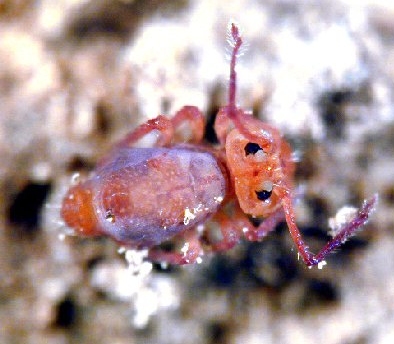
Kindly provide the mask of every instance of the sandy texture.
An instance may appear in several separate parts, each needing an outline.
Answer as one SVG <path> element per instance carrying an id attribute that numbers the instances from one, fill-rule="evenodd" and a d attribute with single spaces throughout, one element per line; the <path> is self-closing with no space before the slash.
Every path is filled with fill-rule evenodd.
<path id="1" fill-rule="evenodd" d="M 391 343 L 394 339 L 394 116 L 393 108 L 394 52 L 394 7 L 383 1 L 236 0 L 232 1 L 82 0 L 0 1 L 0 299 L 0 343 L 156 343 L 160 344 L 217 343 L 307 343 L 348 344 Z M 79 171 L 83 179 L 112 143 L 138 124 L 161 113 L 171 114 L 184 105 L 197 105 L 210 118 L 225 101 L 228 66 L 226 33 L 229 20 L 235 20 L 242 28 L 247 45 L 238 67 L 239 78 L 238 103 L 280 129 L 292 145 L 299 160 L 297 175 L 299 198 L 297 205 L 298 222 L 313 249 L 321 247 L 327 239 L 328 220 L 344 205 L 357 205 L 377 191 L 380 195 L 379 206 L 367 228 L 329 259 L 323 269 L 307 269 L 297 259 L 285 225 L 261 243 L 242 243 L 226 255 L 206 256 L 200 265 L 184 267 L 165 267 L 142 263 L 145 252 L 118 253 L 117 244 L 105 239 L 83 239 L 66 235 L 59 218 L 59 205 L 74 172 Z"/>

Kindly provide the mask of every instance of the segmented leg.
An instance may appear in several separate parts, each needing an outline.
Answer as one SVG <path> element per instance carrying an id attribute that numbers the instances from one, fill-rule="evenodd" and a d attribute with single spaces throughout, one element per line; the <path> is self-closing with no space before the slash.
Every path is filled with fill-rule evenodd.
<path id="1" fill-rule="evenodd" d="M 227 114 L 227 108 L 225 107 L 220 109 L 216 117 L 214 124 L 214 129 L 220 144 L 224 146 L 225 144 L 226 139 L 227 135 L 231 129 L 234 129 L 234 125 L 232 121 Z"/>
<path id="2" fill-rule="evenodd" d="M 184 123 L 188 123 L 191 130 L 191 137 L 186 141 L 195 142 L 199 142 L 202 140 L 204 129 L 204 117 L 197 107 L 193 106 L 185 106 L 177 112 L 173 118 L 168 118 L 162 115 L 161 115 L 142 124 L 126 136 L 123 140 L 118 143 L 118 147 L 131 147 L 133 146 L 146 135 L 155 130 L 158 132 L 159 136 L 154 146 L 159 147 L 168 145 L 174 141 L 176 130 L 180 128 Z"/>
<path id="3" fill-rule="evenodd" d="M 258 227 L 253 226 L 253 225 L 247 217 L 237 205 L 232 213 L 231 217 L 221 211 L 215 215 L 212 221 L 218 223 L 222 235 L 222 239 L 216 243 L 209 243 L 213 251 L 224 251 L 232 248 L 238 243 L 242 235 L 249 241 L 258 241 L 260 240 L 276 228 L 277 224 L 285 219 L 283 209 L 280 208 L 269 217 L 265 219 Z"/>
<path id="4" fill-rule="evenodd" d="M 131 147 L 133 146 L 146 135 L 155 130 L 160 134 L 155 144 L 155 146 L 159 147 L 167 145 L 171 142 L 174 134 L 174 128 L 171 120 L 166 117 L 160 114 L 159 116 L 144 123 L 139 126 L 133 131 L 128 134 L 123 140 L 118 143 L 117 147 Z"/>
<path id="5" fill-rule="evenodd" d="M 246 218 L 243 213 L 241 218 L 237 212 L 230 219 L 221 209 L 213 218 L 211 223 L 217 223 L 222 236 L 220 240 L 216 242 L 210 243 L 210 247 L 214 252 L 221 251 L 225 251 L 230 249 L 236 245 L 239 241 L 241 236 L 242 230 L 246 224 L 245 223 Z"/>
<path id="6" fill-rule="evenodd" d="M 290 233 L 299 253 L 306 265 L 311 266 L 321 263 L 327 255 L 342 244 L 362 226 L 367 222 L 377 203 L 378 199 L 378 195 L 376 193 L 373 197 L 365 201 L 353 219 L 344 225 L 337 233 L 323 248 L 319 253 L 315 255 L 310 252 L 303 240 L 300 232 L 296 224 L 294 211 L 291 199 L 287 197 L 283 198 L 282 203 Z"/>
<path id="7" fill-rule="evenodd" d="M 186 123 L 191 131 L 191 135 L 188 139 L 187 142 L 197 143 L 201 142 L 204 134 L 204 118 L 202 114 L 198 108 L 194 106 L 184 106 L 179 110 L 171 120 L 175 131 L 179 128 L 181 128 L 182 124 Z"/>
<path id="8" fill-rule="evenodd" d="M 203 255 L 203 249 L 202 249 L 199 236 L 197 232 L 193 230 L 189 230 L 184 234 L 183 238 L 184 244 L 180 251 L 182 252 L 170 252 L 164 251 L 159 248 L 155 247 L 149 250 L 148 257 L 151 261 L 159 262 L 163 262 L 177 265 L 192 264 L 199 261 L 197 259 Z"/>
<path id="9" fill-rule="evenodd" d="M 269 233 L 275 230 L 276 226 L 281 222 L 285 220 L 285 216 L 282 207 L 273 213 L 262 222 L 257 228 L 250 224 L 247 231 L 244 231 L 244 235 L 247 240 L 252 241 L 259 241 Z"/>

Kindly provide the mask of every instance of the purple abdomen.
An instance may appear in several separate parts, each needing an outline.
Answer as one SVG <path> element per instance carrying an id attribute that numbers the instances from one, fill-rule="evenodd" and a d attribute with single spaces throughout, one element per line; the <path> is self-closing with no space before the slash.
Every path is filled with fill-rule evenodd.
<path id="1" fill-rule="evenodd" d="M 171 238 L 175 235 L 202 222 L 208 217 L 217 211 L 225 196 L 226 190 L 226 178 L 223 173 L 216 158 L 210 152 L 200 151 L 182 144 L 171 148 L 125 148 L 115 151 L 112 156 L 106 157 L 105 162 L 96 169 L 95 174 L 85 185 L 92 190 L 92 202 L 96 216 L 99 230 L 124 245 L 137 248 L 150 247 L 161 243 Z"/>

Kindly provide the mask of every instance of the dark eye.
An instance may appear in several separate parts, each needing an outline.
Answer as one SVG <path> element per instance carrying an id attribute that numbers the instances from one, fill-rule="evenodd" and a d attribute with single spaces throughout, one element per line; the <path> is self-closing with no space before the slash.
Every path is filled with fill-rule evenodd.
<path id="1" fill-rule="evenodd" d="M 270 198 L 270 197 L 272 193 L 272 189 L 271 191 L 263 190 L 261 191 L 255 191 L 256 194 L 258 199 L 262 201 L 264 201 Z"/>
<path id="2" fill-rule="evenodd" d="M 260 149 L 261 150 L 263 149 L 256 143 L 250 142 L 248 143 L 247 143 L 244 149 L 246 155 L 253 154 L 253 155 L 257 153 Z"/>

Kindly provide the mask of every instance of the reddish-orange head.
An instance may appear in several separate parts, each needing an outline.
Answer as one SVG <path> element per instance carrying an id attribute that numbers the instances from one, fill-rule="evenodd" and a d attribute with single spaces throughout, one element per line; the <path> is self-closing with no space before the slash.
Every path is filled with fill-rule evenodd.
<path id="1" fill-rule="evenodd" d="M 90 189 L 85 187 L 82 185 L 77 185 L 70 188 L 63 201 L 61 211 L 61 215 L 65 221 L 66 225 L 83 235 L 97 235 L 97 218 L 96 218 L 92 203 L 92 194 Z"/>
<path id="2" fill-rule="evenodd" d="M 243 114 L 244 129 L 251 134 L 242 134 L 238 128 L 230 131 L 226 138 L 225 146 L 228 165 L 233 179 L 235 192 L 241 208 L 246 213 L 256 217 L 263 216 L 268 216 L 281 206 L 281 200 L 289 191 L 292 185 L 294 170 L 294 163 L 291 156 L 291 151 L 289 145 L 280 136 L 277 130 L 262 122 L 254 119 L 250 115 Z"/>

